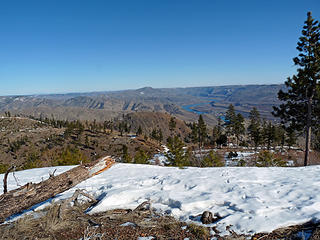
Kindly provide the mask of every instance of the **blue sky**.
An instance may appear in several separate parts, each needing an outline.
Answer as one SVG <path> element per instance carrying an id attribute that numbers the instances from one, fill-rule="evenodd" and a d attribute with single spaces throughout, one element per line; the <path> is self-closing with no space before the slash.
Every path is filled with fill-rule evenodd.
<path id="1" fill-rule="evenodd" d="M 308 11 L 312 11 L 314 18 L 320 19 L 320 0 L 314 0 L 228 0 L 193 0 L 138 0 L 134 1 L 80 0 L 59 0 L 19 1 L 0 1 L 0 95 L 77 92 L 133 89 L 146 86 L 157 87 L 172 87 L 205 86 L 239 84 L 262 84 L 281 83 L 296 71 L 291 59 L 298 54 L 295 47 Z"/>

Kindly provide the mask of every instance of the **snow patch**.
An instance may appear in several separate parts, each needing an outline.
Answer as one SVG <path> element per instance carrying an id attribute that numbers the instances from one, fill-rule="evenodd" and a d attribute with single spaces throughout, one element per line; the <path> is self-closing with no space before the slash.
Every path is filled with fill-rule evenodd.
<path id="1" fill-rule="evenodd" d="M 91 214 L 117 208 L 135 208 L 144 201 L 150 201 L 153 208 L 161 212 L 173 215 L 180 220 L 189 222 L 194 221 L 201 225 L 199 218 L 191 216 L 197 216 L 204 211 L 210 211 L 218 214 L 223 218 L 216 223 L 207 226 L 215 226 L 217 230 L 223 234 L 228 234 L 229 230 L 241 234 L 252 234 L 256 232 L 270 232 L 278 228 L 307 222 L 311 220 L 320 221 L 320 166 L 314 166 L 295 168 L 266 168 L 248 167 L 194 168 L 190 167 L 183 169 L 172 167 L 163 167 L 146 165 L 120 164 L 115 164 L 110 169 L 83 182 L 71 189 L 57 196 L 54 201 L 70 198 L 76 189 L 83 189 L 101 201 L 88 211 Z M 30 181 L 38 182 L 49 177 L 49 173 L 57 168 L 57 174 L 69 169 L 73 167 L 57 167 L 27 170 L 14 173 L 22 185 Z M 11 173 L 8 180 L 8 186 L 10 190 L 18 187 Z M 0 189 L 4 188 L 2 184 L 3 173 L 0 177 Z"/>

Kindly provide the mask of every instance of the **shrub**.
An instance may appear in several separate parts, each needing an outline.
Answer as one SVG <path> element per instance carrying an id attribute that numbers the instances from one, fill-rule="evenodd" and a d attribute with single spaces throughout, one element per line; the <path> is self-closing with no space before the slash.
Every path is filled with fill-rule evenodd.
<path id="1" fill-rule="evenodd" d="M 271 152 L 267 151 L 263 151 L 258 154 L 256 162 L 256 166 L 261 167 L 274 167 L 272 166 L 282 167 L 286 166 L 286 162 L 282 159 L 279 157 L 275 156 L 275 154 Z"/>
<path id="2" fill-rule="evenodd" d="M 215 152 L 214 151 L 210 151 L 208 155 L 203 158 L 202 162 L 202 166 L 205 167 L 220 167 L 224 166 L 224 163 L 220 155 L 219 155 Z"/>
<path id="3" fill-rule="evenodd" d="M 23 164 L 22 169 L 29 169 L 42 167 L 41 166 L 40 156 L 38 152 L 34 151 L 30 153 L 28 153 L 26 162 Z"/>
<path id="4" fill-rule="evenodd" d="M 244 159 L 240 159 L 238 162 L 237 166 L 242 167 L 246 166 L 246 161 Z"/>
<path id="5" fill-rule="evenodd" d="M 144 151 L 140 149 L 136 154 L 134 157 L 134 163 L 141 164 L 147 164 L 148 162 L 149 157 L 148 156 Z"/>
<path id="6" fill-rule="evenodd" d="M 9 150 L 13 152 L 15 152 L 19 150 L 23 144 L 24 146 L 28 141 L 28 137 L 24 136 L 26 137 L 21 137 L 21 138 L 17 140 L 12 142 L 11 144 L 10 142 Z"/>
<path id="7" fill-rule="evenodd" d="M 121 152 L 122 150 L 122 159 L 124 163 L 128 163 L 132 162 L 132 159 L 128 151 L 128 147 L 127 146 L 123 144 L 122 147 Z"/>
<path id="8" fill-rule="evenodd" d="M 208 229 L 208 228 L 198 225 L 197 225 L 193 223 L 192 223 L 188 225 L 188 228 L 191 233 L 198 239 L 208 239 L 210 237 L 210 233 Z"/>
<path id="9" fill-rule="evenodd" d="M 88 162 L 88 160 L 84 154 L 78 149 L 73 147 L 68 146 L 68 147 L 61 152 L 56 158 L 55 160 L 55 164 L 60 166 L 67 165 L 79 165 L 77 164 Z"/>

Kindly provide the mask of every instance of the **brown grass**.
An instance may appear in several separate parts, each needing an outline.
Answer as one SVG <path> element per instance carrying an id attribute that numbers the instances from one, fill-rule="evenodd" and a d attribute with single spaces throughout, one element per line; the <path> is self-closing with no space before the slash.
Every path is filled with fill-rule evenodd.
<path id="1" fill-rule="evenodd" d="M 88 206 L 88 204 L 73 207 L 66 210 L 65 214 L 63 214 L 64 218 L 59 217 L 60 204 L 54 204 L 36 213 L 35 217 L 31 215 L 26 216 L 14 222 L 0 225 L 0 233 L 1 239 L 43 239 L 55 239 L 59 240 L 76 239 L 119 239 L 136 239 L 141 236 L 153 236 L 157 239 L 182 239 L 186 238 L 193 239 L 199 239 L 199 232 L 195 233 L 180 228 L 188 224 L 180 222 L 169 216 L 164 216 L 155 214 L 149 210 L 130 211 L 128 210 L 113 210 L 91 216 L 84 213 L 84 211 Z M 135 226 L 121 226 L 122 223 L 131 222 Z"/>

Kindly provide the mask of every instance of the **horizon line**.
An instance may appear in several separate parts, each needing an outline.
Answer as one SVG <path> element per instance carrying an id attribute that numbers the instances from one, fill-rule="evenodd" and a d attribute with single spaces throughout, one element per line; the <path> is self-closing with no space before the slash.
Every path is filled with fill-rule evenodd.
<path id="1" fill-rule="evenodd" d="M 177 89 L 198 88 L 219 87 L 245 86 L 263 86 L 270 85 L 268 86 L 275 85 L 284 85 L 284 83 L 272 83 L 268 84 L 233 84 L 217 85 L 197 86 L 177 87 L 155 87 L 147 86 L 135 88 L 122 89 L 116 90 L 105 90 L 97 91 L 99 90 L 85 91 L 72 91 L 60 92 L 44 93 L 40 93 L 20 94 L 16 94 L 0 95 L 0 97 L 21 97 L 38 96 L 59 95 L 83 94 L 106 93 L 118 92 L 129 91 L 133 91 L 146 88 L 157 89 Z"/>

